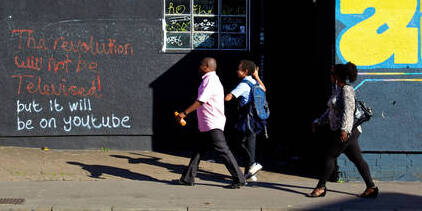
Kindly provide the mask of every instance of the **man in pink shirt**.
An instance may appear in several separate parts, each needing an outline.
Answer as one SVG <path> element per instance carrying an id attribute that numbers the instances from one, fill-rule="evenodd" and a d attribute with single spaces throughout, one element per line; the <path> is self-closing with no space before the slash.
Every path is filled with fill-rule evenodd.
<path id="1" fill-rule="evenodd" d="M 202 77 L 202 82 L 198 90 L 198 96 L 195 102 L 184 111 L 177 116 L 178 121 L 190 113 L 196 110 L 198 119 L 198 127 L 202 138 L 198 140 L 196 149 L 191 158 L 189 165 L 182 175 L 178 182 L 183 185 L 194 185 L 194 180 L 197 173 L 201 155 L 203 153 L 211 148 L 215 150 L 224 161 L 226 167 L 232 176 L 233 180 L 232 184 L 225 187 L 228 188 L 239 188 L 246 184 L 245 179 L 235 159 L 226 142 L 224 134 L 224 128 L 226 120 L 224 112 L 224 92 L 223 87 L 215 71 L 217 66 L 216 60 L 213 58 L 207 57 L 202 60 L 199 70 Z"/>

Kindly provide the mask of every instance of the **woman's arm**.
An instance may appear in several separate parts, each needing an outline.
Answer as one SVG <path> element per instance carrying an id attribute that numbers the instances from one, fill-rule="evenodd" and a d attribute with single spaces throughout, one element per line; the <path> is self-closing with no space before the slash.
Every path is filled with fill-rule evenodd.
<path id="1" fill-rule="evenodd" d="M 355 94 L 353 88 L 353 87 L 347 85 L 342 88 L 343 94 L 343 99 L 344 110 L 342 116 L 341 128 L 342 138 L 346 138 L 342 140 L 347 140 L 347 133 L 348 134 L 352 133 L 354 119 L 355 103 Z"/>

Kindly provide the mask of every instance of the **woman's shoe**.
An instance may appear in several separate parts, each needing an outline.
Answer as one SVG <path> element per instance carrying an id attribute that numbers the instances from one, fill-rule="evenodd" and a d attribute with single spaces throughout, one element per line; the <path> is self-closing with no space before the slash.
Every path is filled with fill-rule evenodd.
<path id="1" fill-rule="evenodd" d="M 362 194 L 358 195 L 359 197 L 364 198 L 377 198 L 377 196 L 379 192 L 379 191 L 378 187 L 373 187 L 371 188 L 367 188 Z"/>
<path id="2" fill-rule="evenodd" d="M 325 186 L 323 189 L 323 192 L 321 192 L 319 191 L 323 188 L 316 188 L 312 191 L 313 192 L 305 195 L 308 197 L 313 197 L 311 198 L 321 197 L 325 197 L 327 190 Z"/>

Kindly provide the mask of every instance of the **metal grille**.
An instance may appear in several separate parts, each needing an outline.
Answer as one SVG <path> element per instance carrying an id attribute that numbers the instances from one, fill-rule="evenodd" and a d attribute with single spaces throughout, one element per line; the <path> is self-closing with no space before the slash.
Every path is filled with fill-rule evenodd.
<path id="1" fill-rule="evenodd" d="M 25 200 L 26 199 L 12 198 L 0 198 L 0 204 L 15 204 L 15 205 L 19 204 L 23 204 Z"/>

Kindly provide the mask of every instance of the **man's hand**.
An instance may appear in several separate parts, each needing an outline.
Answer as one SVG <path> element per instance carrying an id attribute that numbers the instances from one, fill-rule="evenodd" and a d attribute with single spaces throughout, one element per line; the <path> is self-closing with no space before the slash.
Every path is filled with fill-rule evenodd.
<path id="1" fill-rule="evenodd" d="M 185 118 L 186 116 L 184 112 L 181 112 L 177 114 L 176 119 L 177 121 L 181 121 L 180 120 Z"/>
<path id="2" fill-rule="evenodd" d="M 226 101 L 231 101 L 233 98 L 233 94 L 230 93 L 226 95 L 224 99 Z"/>

